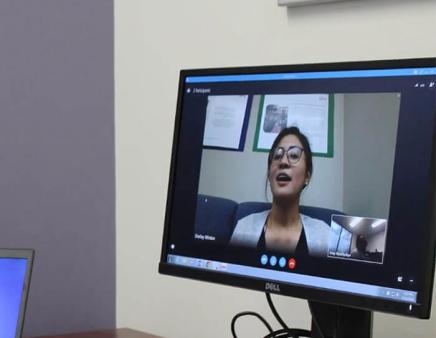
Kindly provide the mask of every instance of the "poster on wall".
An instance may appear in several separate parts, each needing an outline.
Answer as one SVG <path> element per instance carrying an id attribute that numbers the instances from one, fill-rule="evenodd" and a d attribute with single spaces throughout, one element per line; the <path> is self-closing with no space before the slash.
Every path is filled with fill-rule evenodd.
<path id="1" fill-rule="evenodd" d="M 243 151 L 246 136 L 248 120 L 248 95 L 212 95 L 208 97 L 208 102 L 206 110 L 206 118 L 203 145 L 206 148 L 234 150 L 237 151 Z"/>
<path id="2" fill-rule="evenodd" d="M 333 127 L 334 99 L 333 95 L 325 94 L 290 94 L 286 95 L 265 95 L 261 97 L 253 150 L 267 152 L 269 151 L 276 137 L 281 130 L 287 127 L 294 126 L 298 127 L 302 133 L 308 137 L 311 147 L 314 156 L 333 157 Z"/>

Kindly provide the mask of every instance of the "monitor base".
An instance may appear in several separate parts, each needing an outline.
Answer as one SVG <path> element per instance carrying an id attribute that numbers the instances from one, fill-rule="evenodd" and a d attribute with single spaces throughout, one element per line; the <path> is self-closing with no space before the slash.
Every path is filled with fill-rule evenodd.
<path id="1" fill-rule="evenodd" d="M 370 311 L 363 310 L 328 304 L 310 301 L 308 302 L 312 313 L 312 338 L 321 338 L 325 337 L 332 338 L 372 338 L 372 312 Z M 320 328 L 324 334 L 321 333 Z"/>

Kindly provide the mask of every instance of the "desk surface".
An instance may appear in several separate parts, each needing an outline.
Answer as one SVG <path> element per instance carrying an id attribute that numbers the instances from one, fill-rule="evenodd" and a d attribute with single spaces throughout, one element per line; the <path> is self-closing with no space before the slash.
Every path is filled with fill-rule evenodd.
<path id="1" fill-rule="evenodd" d="M 160 338 L 160 337 L 142 332 L 126 328 L 122 328 L 120 329 L 102 330 L 85 332 L 65 334 L 61 335 L 44 336 L 36 337 L 34 338 Z"/>

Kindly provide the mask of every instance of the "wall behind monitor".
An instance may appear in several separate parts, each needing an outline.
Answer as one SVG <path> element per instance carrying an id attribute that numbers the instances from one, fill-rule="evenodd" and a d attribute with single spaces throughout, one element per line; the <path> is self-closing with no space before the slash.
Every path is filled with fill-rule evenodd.
<path id="1" fill-rule="evenodd" d="M 113 2 L 109 0 L 43 0 L 37 1 L 9 0 L 0 2 L 0 168 L 0 247 L 17 248 L 34 248 L 36 253 L 24 332 L 24 336 L 32 336 L 95 329 L 115 326 L 115 201 L 113 45 Z"/>
<path id="2" fill-rule="evenodd" d="M 273 321 L 262 293 L 235 288 L 158 275 L 157 266 L 160 255 L 178 78 L 178 71 L 182 68 L 237 66 L 433 56 L 436 56 L 435 34 L 436 4 L 433 0 L 357 1 L 289 10 L 277 6 L 274 1 L 254 0 L 226 0 L 217 2 L 188 0 L 175 2 L 132 0 L 115 0 L 116 83 L 117 221 L 117 325 L 146 330 L 165 336 L 182 338 L 206 336 L 220 338 L 230 336 L 230 321 L 234 313 L 245 310 L 257 310 Z M 432 337 L 436 331 L 436 315 L 429 322 L 376 313 L 374 328 L 374 338 L 415 337 Z M 309 327 L 309 314 L 305 301 L 284 297 L 276 297 L 278 309 L 292 326 Z M 237 324 L 241 337 L 258 337 L 265 333 L 263 326 L 254 319 L 246 319 Z"/>

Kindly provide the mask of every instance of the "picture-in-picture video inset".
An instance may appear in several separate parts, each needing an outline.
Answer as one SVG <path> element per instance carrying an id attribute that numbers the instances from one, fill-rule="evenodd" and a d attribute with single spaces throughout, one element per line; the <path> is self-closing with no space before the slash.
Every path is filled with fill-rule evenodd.
<path id="1" fill-rule="evenodd" d="M 335 257 L 347 259 L 352 259 L 367 262 L 382 263 L 385 246 L 385 242 L 387 227 L 387 220 L 364 217 L 360 217 L 340 215 L 332 215 L 331 228 L 329 240 L 329 246 L 328 253 L 329 257 Z"/>
<path id="2" fill-rule="evenodd" d="M 383 263 L 386 237 L 388 233 L 390 199 L 398 122 L 401 98 L 400 93 L 349 93 L 319 94 L 307 94 L 234 96 L 213 96 L 209 101 L 214 107 L 204 107 L 204 112 L 208 111 L 204 139 L 209 141 L 208 132 L 213 133 L 214 149 L 204 148 L 202 155 L 194 238 L 238 246 L 332 259 L 346 259 L 358 262 Z M 234 149 L 220 149 L 219 133 L 227 143 L 221 148 L 228 148 L 228 140 L 234 138 Z M 248 123 L 246 129 L 239 127 L 229 136 L 229 126 L 236 125 L 241 126 L 248 113 Z M 294 233 L 282 225 L 294 224 Z M 299 217 L 284 217 L 293 213 L 297 209 Z M 246 140 L 244 145 L 239 148 L 241 138 Z"/>

